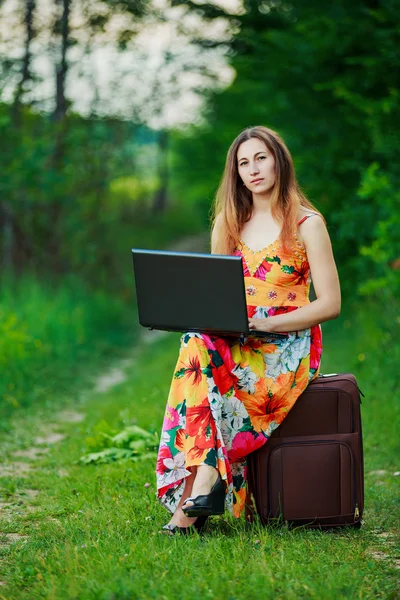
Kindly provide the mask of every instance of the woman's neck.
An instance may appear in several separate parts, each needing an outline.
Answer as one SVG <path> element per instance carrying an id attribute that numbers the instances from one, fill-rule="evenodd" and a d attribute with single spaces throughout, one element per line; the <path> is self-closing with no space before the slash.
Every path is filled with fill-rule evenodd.
<path id="1" fill-rule="evenodd" d="M 253 214 L 261 214 L 266 215 L 271 214 L 270 205 L 270 195 L 265 195 L 253 194 L 253 208 L 252 210 Z"/>

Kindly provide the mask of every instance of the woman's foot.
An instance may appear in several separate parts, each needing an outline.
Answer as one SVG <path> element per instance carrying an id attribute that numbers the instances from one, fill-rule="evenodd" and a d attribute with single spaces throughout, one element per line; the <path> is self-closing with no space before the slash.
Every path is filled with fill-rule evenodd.
<path id="1" fill-rule="evenodd" d="M 179 525 L 175 522 L 173 524 L 172 520 L 161 529 L 159 533 L 170 535 L 175 535 L 176 533 L 186 535 L 188 535 L 195 532 L 199 533 L 203 530 L 207 517 L 198 517 L 189 519 L 188 517 L 184 517 L 181 521 L 181 523 L 184 519 L 192 521 L 192 524 L 188 526 Z M 179 516 L 176 520 L 179 521 Z"/>
<path id="2" fill-rule="evenodd" d="M 200 495 L 207 495 L 211 490 L 213 486 L 216 482 L 218 478 L 219 473 L 215 468 L 208 465 L 200 465 L 197 469 L 196 476 L 194 480 L 190 494 L 185 495 L 186 499 L 190 496 L 194 498 Z M 193 505 L 193 500 L 183 500 L 183 506 L 185 510 L 189 507 Z"/>
<path id="3" fill-rule="evenodd" d="M 186 528 L 191 526 L 195 523 L 196 519 L 196 518 L 186 516 L 182 510 L 182 508 L 178 507 L 175 511 L 168 525 L 182 527 Z"/>
<path id="4" fill-rule="evenodd" d="M 171 535 L 175 533 L 176 528 L 188 528 L 194 525 L 196 521 L 196 517 L 189 517 L 183 513 L 182 506 L 185 500 L 189 497 L 192 492 L 193 486 L 195 480 L 196 474 L 196 470 L 197 469 L 193 468 L 193 472 L 185 480 L 185 485 L 183 493 L 179 503 L 171 519 L 167 525 L 163 529 L 160 533 L 170 533 Z"/>
<path id="5" fill-rule="evenodd" d="M 187 517 L 191 517 L 208 516 L 214 514 L 221 514 L 224 512 L 225 494 L 225 485 L 218 471 L 213 467 L 206 465 L 202 465 L 198 467 L 196 476 L 190 496 L 184 502 L 182 506 L 183 511 Z"/>

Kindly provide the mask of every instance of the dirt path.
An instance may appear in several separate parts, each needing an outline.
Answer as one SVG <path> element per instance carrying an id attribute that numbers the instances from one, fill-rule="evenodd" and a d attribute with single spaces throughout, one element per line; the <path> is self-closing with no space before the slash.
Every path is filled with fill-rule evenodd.
<path id="1" fill-rule="evenodd" d="M 60 431 L 64 423 L 81 423 L 86 418 L 83 410 L 64 409 L 55 414 L 50 421 L 41 423 L 40 434 L 34 437 L 32 445 L 10 452 L 7 459 L 0 464 L 0 478 L 4 478 L 21 481 L 33 475 L 40 466 L 41 460 L 50 452 L 52 447 L 66 438 L 66 434 Z M 152 344 L 167 336 L 169 332 L 161 331 L 152 331 L 142 328 L 140 332 L 139 343 L 129 352 L 127 357 L 116 362 L 107 372 L 99 374 L 94 382 L 93 389 L 98 394 L 106 393 L 127 380 L 127 371 L 135 363 L 141 344 Z M 0 519 L 4 524 L 11 523 L 16 516 L 35 512 L 37 508 L 34 502 L 40 494 L 40 490 L 11 484 L 0 495 Z M 209 235 L 204 233 L 183 239 L 170 247 L 171 250 L 180 251 L 207 252 Z M 9 546 L 13 544 L 25 544 L 29 538 L 28 534 L 24 535 L 14 532 L 5 532 L 0 529 L 0 547 Z M 68 475 L 64 469 L 58 469 L 58 476 L 64 477 Z M 0 580 L 0 586 L 5 586 L 6 582 Z"/>

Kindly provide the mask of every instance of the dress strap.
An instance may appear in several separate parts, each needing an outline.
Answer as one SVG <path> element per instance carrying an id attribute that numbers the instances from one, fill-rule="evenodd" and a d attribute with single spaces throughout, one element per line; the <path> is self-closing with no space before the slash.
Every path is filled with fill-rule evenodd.
<path id="1" fill-rule="evenodd" d="M 317 213 L 314 213 L 307 215 L 302 218 L 297 224 L 297 226 L 301 225 L 305 220 L 313 216 L 317 215 Z"/>

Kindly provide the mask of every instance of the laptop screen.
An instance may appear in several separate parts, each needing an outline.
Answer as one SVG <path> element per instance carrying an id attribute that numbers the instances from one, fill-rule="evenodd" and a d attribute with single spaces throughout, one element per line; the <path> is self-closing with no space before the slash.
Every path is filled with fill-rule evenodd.
<path id="1" fill-rule="evenodd" d="M 207 333 L 239 335 L 248 332 L 248 324 L 242 262 L 241 257 L 204 254 L 196 253 L 132 249 L 139 316 L 139 321 L 142 326 L 173 331 L 201 331 Z"/>

